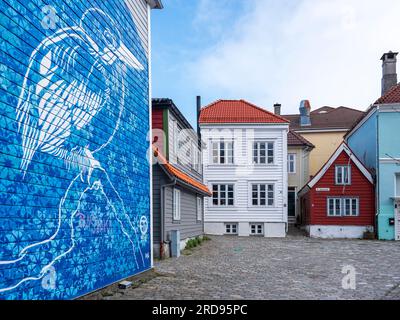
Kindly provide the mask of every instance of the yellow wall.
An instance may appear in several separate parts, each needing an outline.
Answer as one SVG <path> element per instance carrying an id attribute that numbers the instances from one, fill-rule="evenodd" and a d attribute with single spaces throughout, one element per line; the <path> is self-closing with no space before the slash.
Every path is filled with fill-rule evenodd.
<path id="1" fill-rule="evenodd" d="M 341 143 L 346 132 L 339 132 L 317 133 L 298 133 L 315 145 L 315 149 L 312 150 L 310 154 L 310 162 L 309 175 L 315 175 L 331 156 Z"/>

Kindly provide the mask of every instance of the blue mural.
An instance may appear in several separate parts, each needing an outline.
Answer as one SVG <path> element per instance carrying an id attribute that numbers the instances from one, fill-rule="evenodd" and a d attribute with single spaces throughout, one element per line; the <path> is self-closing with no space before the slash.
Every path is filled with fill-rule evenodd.
<path id="1" fill-rule="evenodd" d="M 148 63 L 146 46 L 128 6 L 137 1 L 65 0 L 3 0 L 0 4 L 0 111 L 0 299 L 67 299 L 79 296 L 150 268 L 150 169 L 146 156 L 149 143 L 146 139 L 149 128 Z"/>

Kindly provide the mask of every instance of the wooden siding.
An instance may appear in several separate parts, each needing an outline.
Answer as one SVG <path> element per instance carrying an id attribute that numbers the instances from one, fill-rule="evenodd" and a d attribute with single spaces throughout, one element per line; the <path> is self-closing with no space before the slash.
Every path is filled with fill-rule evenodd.
<path id="1" fill-rule="evenodd" d="M 205 182 L 211 190 L 214 183 L 234 183 L 234 191 L 235 205 L 231 207 L 212 207 L 212 198 L 205 199 L 205 222 L 287 222 L 287 126 L 281 126 L 265 125 L 252 127 L 248 126 L 224 126 L 224 130 L 219 130 L 219 126 L 203 126 L 201 130 L 203 139 L 206 143 L 206 149 L 203 153 L 204 173 Z M 275 202 L 273 207 L 254 208 L 249 204 L 251 182 L 272 182 L 275 186 Z M 226 141 L 232 139 L 234 143 L 234 165 L 214 165 L 211 158 L 212 148 L 211 143 L 212 139 L 218 139 L 223 136 Z M 252 165 L 252 147 L 254 141 L 273 141 L 275 146 L 275 163 L 271 165 Z"/>
<path id="2" fill-rule="evenodd" d="M 166 157 L 167 147 L 165 144 L 169 140 L 167 140 L 166 136 L 168 133 L 164 131 L 164 126 L 163 121 L 164 111 L 163 109 L 159 109 L 153 108 L 152 111 L 152 140 L 155 145 L 161 150 Z"/>
<path id="3" fill-rule="evenodd" d="M 203 178 L 202 173 L 197 172 L 192 166 L 192 157 L 193 147 L 198 151 L 198 146 L 197 135 L 195 131 L 191 130 L 191 132 L 185 128 L 184 124 L 179 121 L 172 113 L 173 112 L 168 111 L 168 140 L 169 148 L 168 146 L 169 153 L 168 158 L 170 162 L 178 168 L 198 181 L 203 182 Z M 175 134 L 177 134 L 177 130 L 174 130 L 174 125 L 179 123 L 183 131 L 181 139 L 185 142 L 181 146 L 180 157 L 179 161 L 177 155 L 174 151 L 174 140 L 176 139 Z"/>
<path id="4" fill-rule="evenodd" d="M 167 183 L 171 182 L 163 170 L 157 163 L 156 165 L 153 165 L 153 201 L 152 199 L 153 205 L 153 243 L 158 245 L 161 241 L 161 186 Z"/>
<path id="5" fill-rule="evenodd" d="M 338 225 L 367 226 L 374 225 L 375 209 L 375 200 L 374 187 L 367 179 L 353 162 L 350 160 L 351 170 L 351 185 L 343 186 L 339 185 L 335 185 L 335 165 L 349 165 L 349 157 L 344 151 L 341 154 L 314 187 L 310 191 L 311 211 L 310 224 L 315 225 Z M 355 217 L 328 217 L 327 212 L 327 197 L 352 197 L 359 198 L 359 216 Z M 317 188 L 330 188 L 330 192 L 316 192 Z"/>
<path id="6" fill-rule="evenodd" d="M 196 209 L 197 205 L 196 203 L 197 195 L 196 193 L 190 191 L 183 187 L 177 186 L 175 187 L 181 191 L 181 221 L 173 221 L 173 191 L 174 187 L 167 187 L 165 190 L 165 226 L 166 240 L 170 240 L 170 232 L 174 230 L 179 230 L 180 234 L 181 240 L 192 237 L 195 237 L 203 234 L 203 221 L 197 221 L 197 213 Z"/>

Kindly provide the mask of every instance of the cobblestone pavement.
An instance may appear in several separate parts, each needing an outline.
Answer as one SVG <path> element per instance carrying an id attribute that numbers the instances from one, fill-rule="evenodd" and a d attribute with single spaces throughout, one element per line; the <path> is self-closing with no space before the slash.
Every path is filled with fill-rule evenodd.
<path id="1" fill-rule="evenodd" d="M 194 250 L 191 255 L 184 255 L 177 259 L 172 259 L 156 262 L 155 267 L 158 276 L 136 288 L 131 288 L 117 292 L 104 299 L 266 299 L 393 299 L 400 300 L 400 242 L 390 242 L 347 240 L 322 240 L 312 239 L 301 236 L 290 236 L 283 239 L 225 237 L 214 237 L 199 248 Z M 342 271 L 343 266 L 354 266 L 356 273 L 356 290 L 346 290 L 342 289 L 342 280 L 345 275 Z"/>

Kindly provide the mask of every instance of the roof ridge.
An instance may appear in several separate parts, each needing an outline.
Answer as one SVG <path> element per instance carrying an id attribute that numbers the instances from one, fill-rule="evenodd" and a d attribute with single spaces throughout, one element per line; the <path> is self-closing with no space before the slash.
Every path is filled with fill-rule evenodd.
<path id="1" fill-rule="evenodd" d="M 247 101 L 247 100 L 242 99 L 238 101 L 241 101 L 248 104 L 249 105 L 263 112 L 265 112 L 271 115 L 281 119 L 282 120 L 287 122 L 290 123 L 290 121 L 288 119 L 284 118 L 283 117 L 272 112 L 262 107 L 260 107 L 254 104 Z"/>

